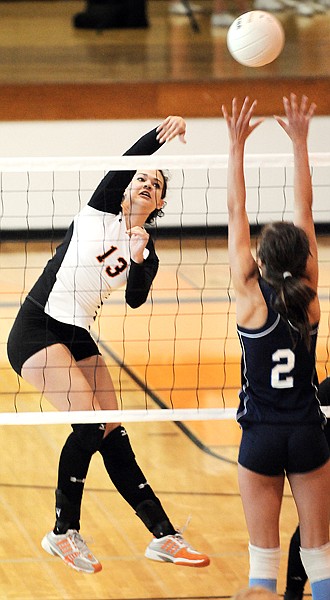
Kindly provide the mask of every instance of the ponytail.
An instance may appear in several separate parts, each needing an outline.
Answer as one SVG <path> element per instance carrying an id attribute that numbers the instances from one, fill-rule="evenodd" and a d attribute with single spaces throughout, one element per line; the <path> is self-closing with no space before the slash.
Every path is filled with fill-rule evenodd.
<path id="1" fill-rule="evenodd" d="M 301 337 L 309 349 L 310 345 L 310 326 L 308 312 L 309 303 L 316 297 L 316 292 L 301 280 L 292 276 L 293 277 L 282 278 L 281 284 L 277 282 L 271 282 L 276 292 L 276 296 L 273 301 L 273 309 L 277 312 L 286 320 L 298 329 Z"/>
<path id="2" fill-rule="evenodd" d="M 277 222 L 264 227 L 260 240 L 258 254 L 260 260 L 264 266 L 267 281 L 272 285 L 276 292 L 276 296 L 273 301 L 273 307 L 283 318 L 291 323 L 299 332 L 301 337 L 309 349 L 310 345 L 310 326 L 308 312 L 310 302 L 316 297 L 316 292 L 304 282 L 307 261 L 310 254 L 309 243 L 306 233 L 300 228 L 291 223 L 283 222 Z"/>

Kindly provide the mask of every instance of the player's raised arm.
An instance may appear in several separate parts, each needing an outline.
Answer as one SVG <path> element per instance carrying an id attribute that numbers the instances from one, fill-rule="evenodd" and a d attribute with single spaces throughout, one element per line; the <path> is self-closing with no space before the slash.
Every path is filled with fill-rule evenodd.
<path id="1" fill-rule="evenodd" d="M 248 137 L 252 132 L 263 120 L 259 118 L 252 126 L 250 122 L 256 105 L 256 101 L 251 103 L 246 97 L 240 111 L 235 97 L 232 102 L 232 115 L 228 113 L 226 106 L 222 106 L 222 112 L 227 124 L 229 139 L 229 153 L 227 183 L 228 231 L 229 261 L 235 290 L 244 292 L 247 281 L 252 277 L 257 277 L 257 266 L 251 252 L 250 243 L 250 230 L 248 218 L 246 211 L 246 192 L 244 172 L 244 160 L 245 144 Z"/>
<path id="2" fill-rule="evenodd" d="M 295 94 L 291 93 L 289 98 L 283 97 L 283 103 L 286 120 L 275 115 L 275 119 L 287 134 L 292 141 L 294 160 L 294 221 L 295 225 L 303 229 L 307 235 L 309 240 L 311 256 L 308 261 L 306 272 L 311 285 L 316 291 L 318 280 L 318 258 L 316 237 L 312 209 L 313 195 L 307 141 L 309 129 L 310 121 L 315 112 L 316 104 L 309 102 L 307 96 L 303 95 L 299 104 Z"/>

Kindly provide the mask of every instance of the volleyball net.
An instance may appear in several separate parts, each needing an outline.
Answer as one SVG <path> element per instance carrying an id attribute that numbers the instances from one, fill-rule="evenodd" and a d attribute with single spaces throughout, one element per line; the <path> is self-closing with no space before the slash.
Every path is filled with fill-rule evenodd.
<path id="1" fill-rule="evenodd" d="M 170 171 L 165 215 L 151 231 L 160 261 L 160 267 L 147 301 L 142 307 L 133 310 L 125 304 L 124 289 L 113 290 L 91 332 L 110 369 L 119 403 L 119 411 L 103 411 L 101 420 L 115 422 L 222 420 L 235 418 L 240 382 L 240 350 L 236 332 L 235 303 L 228 264 L 226 231 L 227 217 L 226 199 L 227 155 L 205 156 L 168 156 L 136 157 L 0 159 L 0 324 L 0 361 L 1 401 L 0 424 L 24 424 L 100 422 L 98 411 L 55 412 L 45 398 L 18 377 L 9 365 L 6 350 L 7 337 L 20 305 L 56 248 L 75 215 L 85 206 L 106 171 L 144 168 Z M 257 236 L 260 225 L 273 220 L 293 220 L 293 155 L 246 155 L 245 168 L 248 212 L 253 234 Z M 314 217 L 318 233 L 320 268 L 320 295 L 322 314 L 317 354 L 317 365 L 320 381 L 328 374 L 329 362 L 330 284 L 330 249 L 326 233 L 330 224 L 329 200 L 330 194 L 330 154 L 310 154 L 314 194 Z"/>

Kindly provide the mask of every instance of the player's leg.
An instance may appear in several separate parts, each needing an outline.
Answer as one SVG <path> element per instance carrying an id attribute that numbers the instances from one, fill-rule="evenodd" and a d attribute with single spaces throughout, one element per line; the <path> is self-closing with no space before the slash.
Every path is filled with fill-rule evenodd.
<path id="1" fill-rule="evenodd" d="M 126 429 L 119 425 L 109 433 L 103 440 L 99 450 L 102 456 L 107 471 L 113 483 L 119 492 L 130 505 L 147 528 L 154 536 L 145 553 L 146 557 L 154 560 L 189 566 L 201 567 L 209 565 L 209 558 L 193 549 L 174 528 L 160 501 L 155 494 L 142 471 L 136 461 Z"/>
<path id="2" fill-rule="evenodd" d="M 276 587 L 280 557 L 279 519 L 284 487 L 284 475 L 270 477 L 253 472 L 239 464 L 238 469 L 239 486 L 250 540 L 249 546 L 250 560 L 249 586 L 260 585 L 276 593 Z"/>
<path id="3" fill-rule="evenodd" d="M 243 429 L 238 458 L 239 465 L 238 472 L 243 507 L 250 538 L 250 586 L 259 584 L 272 591 L 276 591 L 276 587 L 280 557 L 279 520 L 283 494 L 284 480 L 284 467 L 287 445 L 287 438 L 284 430 L 272 425 L 256 424 Z"/>
<path id="4" fill-rule="evenodd" d="M 86 378 L 84 372 L 78 365 L 66 346 L 59 344 L 54 344 L 39 351 L 26 360 L 22 368 L 22 377 L 37 389 L 59 410 L 100 410 L 96 386 L 92 387 Z M 80 531 L 80 509 L 84 485 L 92 455 L 97 451 L 104 435 L 104 425 L 100 429 L 100 424 L 81 424 L 73 426 L 73 431 L 66 440 L 60 456 L 58 472 L 58 483 L 56 493 L 56 521 L 53 533 L 63 534 L 69 529 Z M 102 418 L 100 414 L 100 422 Z"/>
<path id="5" fill-rule="evenodd" d="M 156 495 L 147 481 L 135 458 L 126 429 L 117 423 L 113 424 L 107 423 L 105 436 L 99 448 L 106 469 L 112 482 L 121 495 L 130 505 L 154 537 L 147 549 L 146 556 L 152 559 L 192 566 L 205 566 L 210 563 L 208 557 L 192 549 L 189 545 L 175 529 Z M 102 409 L 109 410 L 116 407 L 115 394 L 111 377 L 102 356 L 95 356 L 78 363 L 91 387 L 95 387 L 97 391 L 97 398 Z"/>
<path id="6" fill-rule="evenodd" d="M 97 451 L 103 438 L 105 429 L 102 424 L 80 424 L 72 426 L 74 430 L 67 439 L 62 449 L 59 462 L 55 512 L 56 516 L 54 530 L 50 532 L 43 538 L 42 545 L 47 552 L 59 556 L 72 568 L 89 573 L 93 573 L 101 570 L 101 565 L 92 554 L 79 534 L 80 524 L 80 511 L 84 485 L 92 455 Z M 59 410 L 101 410 L 96 387 L 91 387 L 82 370 L 78 365 L 67 348 L 61 344 L 54 344 L 36 353 L 25 362 L 22 369 L 22 377 L 37 389 Z"/>
<path id="7" fill-rule="evenodd" d="M 61 533 L 69 528 L 79 530 L 80 526 L 80 509 L 85 481 L 92 456 L 99 448 L 106 432 L 111 431 L 118 424 L 99 423 L 101 424 L 72 424 L 73 431 L 69 436 L 62 450 L 59 463 L 58 476 L 58 484 L 56 494 L 56 513 L 61 509 L 61 517 L 57 517 L 54 533 Z M 103 408 L 110 410 L 118 408 L 116 395 L 111 377 L 103 359 L 100 355 L 95 354 L 75 362 L 75 375 L 83 385 L 87 384 L 87 388 L 93 396 L 94 405 L 98 410 Z M 100 422 L 102 419 L 102 413 L 100 413 Z"/>
<path id="8" fill-rule="evenodd" d="M 307 473 L 292 474 L 288 475 L 290 484 L 297 508 L 299 517 L 301 541 L 301 558 L 311 585 L 313 600 L 322 600 L 330 597 L 330 553 L 329 530 L 330 508 L 329 504 L 330 490 L 330 461 L 328 460 L 324 465 Z"/>
<path id="9" fill-rule="evenodd" d="M 66 346 L 60 343 L 56 343 L 40 350 L 34 354 L 24 362 L 22 369 L 22 377 L 44 395 L 55 408 L 60 411 L 91 410 L 100 410 L 100 405 L 97 396 L 96 389 L 90 385 L 71 353 Z"/>
<path id="10" fill-rule="evenodd" d="M 108 372 L 100 355 L 95 355 L 76 362 L 66 346 L 59 344 L 54 344 L 36 353 L 25 362 L 22 369 L 22 376 L 44 394 L 47 399 L 59 410 L 101 410 L 100 399 L 103 403 L 104 386 L 102 371 Z M 77 424 L 72 426 L 73 431 L 66 440 L 61 453 L 58 472 L 58 484 L 56 492 L 56 521 L 54 532 L 58 534 L 63 534 L 69 529 L 80 530 L 80 508 L 84 485 L 92 455 L 97 451 L 102 441 L 105 431 L 105 424 L 99 424 Z M 107 387 L 107 407 L 116 409 L 118 405 L 110 376 L 106 379 Z M 97 352 L 97 347 L 91 339 L 86 351 Z M 74 345 L 74 351 L 79 352 Z M 85 348 L 89 341 L 85 342 Z M 102 417 L 100 412 L 100 422 Z"/>
<path id="11" fill-rule="evenodd" d="M 125 428 L 119 423 L 107 423 L 105 435 L 99 448 L 107 471 L 115 487 L 123 497 L 132 507 L 151 531 L 164 535 L 177 533 L 162 509 L 158 500 L 147 482 L 145 477 L 137 463 Z M 112 379 L 102 356 L 95 356 L 78 363 L 90 386 L 97 389 L 99 403 L 102 409 L 109 410 L 117 406 Z M 142 508 L 145 502 L 149 509 L 139 510 L 140 504 Z"/>

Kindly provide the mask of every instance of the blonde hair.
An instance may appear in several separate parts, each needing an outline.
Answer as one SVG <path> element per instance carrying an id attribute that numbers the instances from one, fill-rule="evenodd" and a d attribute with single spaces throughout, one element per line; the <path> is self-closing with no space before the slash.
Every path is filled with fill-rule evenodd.
<path id="1" fill-rule="evenodd" d="M 236 593 L 232 598 L 232 600 L 279 600 L 279 596 L 276 594 L 264 588 L 257 586 L 255 586 L 250 588 L 242 590 Z"/>

